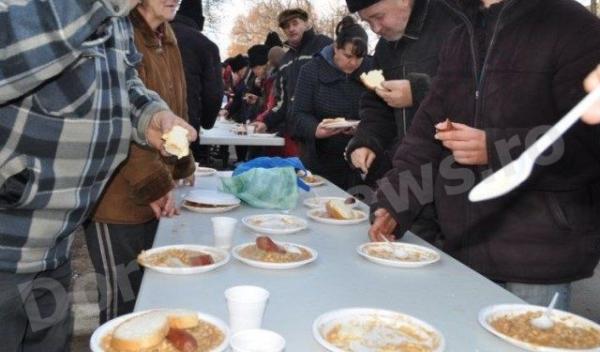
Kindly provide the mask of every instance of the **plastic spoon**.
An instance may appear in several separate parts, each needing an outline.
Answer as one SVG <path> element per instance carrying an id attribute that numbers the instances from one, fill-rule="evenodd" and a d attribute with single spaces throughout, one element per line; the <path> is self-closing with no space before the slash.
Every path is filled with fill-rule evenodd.
<path id="1" fill-rule="evenodd" d="M 541 154 L 565 133 L 572 125 L 576 123 L 585 112 L 596 102 L 600 99 L 600 88 L 596 88 L 582 100 L 566 115 L 515 160 L 511 162 L 482 181 L 469 192 L 469 201 L 474 202 L 487 200 L 499 197 L 511 191 L 517 187 L 528 178 L 532 171 L 536 160 Z"/>
<path id="2" fill-rule="evenodd" d="M 386 235 L 381 234 L 380 235 L 384 240 L 390 247 L 394 255 L 395 256 L 399 259 L 405 259 L 409 257 L 409 253 L 401 247 L 399 247 L 395 246 L 393 242 L 389 241 L 389 240 Z"/>
<path id="3" fill-rule="evenodd" d="M 542 330 L 547 330 L 553 327 L 554 323 L 551 317 L 552 311 L 556 303 L 559 296 L 559 292 L 556 292 L 553 297 L 550 304 L 541 316 L 530 320 L 530 323 L 535 327 Z"/>

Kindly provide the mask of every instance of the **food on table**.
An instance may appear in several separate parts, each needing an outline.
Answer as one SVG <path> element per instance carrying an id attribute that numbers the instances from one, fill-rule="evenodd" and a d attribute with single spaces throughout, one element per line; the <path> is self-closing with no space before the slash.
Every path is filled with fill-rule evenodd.
<path id="1" fill-rule="evenodd" d="M 209 204 L 195 202 L 188 200 L 184 200 L 184 204 L 185 206 L 199 209 L 227 209 L 232 207 L 233 205 L 229 204 L 225 205 L 221 205 Z"/>
<path id="2" fill-rule="evenodd" d="M 256 246 L 261 250 L 268 252 L 274 252 L 278 253 L 285 254 L 286 252 L 285 248 L 279 246 L 267 236 L 259 236 L 256 240 Z"/>
<path id="3" fill-rule="evenodd" d="M 188 132 L 185 128 L 178 126 L 174 126 L 168 133 L 163 134 L 162 138 L 165 142 L 164 147 L 167 152 L 175 156 L 179 159 L 189 155 L 190 152 L 189 147 L 189 143 L 187 138 Z"/>
<path id="4" fill-rule="evenodd" d="M 284 216 L 280 217 L 269 217 L 267 216 L 262 218 L 254 218 L 249 220 L 250 224 L 255 226 L 267 228 L 279 228 L 284 229 L 297 227 L 302 225 L 293 219 L 289 217 Z"/>
<path id="5" fill-rule="evenodd" d="M 455 129 L 450 119 L 446 119 L 443 123 L 444 123 L 444 127 L 435 129 L 439 132 L 445 132 L 450 131 Z"/>
<path id="6" fill-rule="evenodd" d="M 314 176 L 316 175 L 308 174 L 310 175 L 303 176 L 302 179 L 304 181 L 307 183 L 317 183 L 321 181 L 321 178 L 318 176 Z"/>
<path id="7" fill-rule="evenodd" d="M 578 349 L 591 349 L 600 347 L 600 331 L 594 327 L 577 325 L 568 321 L 568 318 L 555 318 L 553 327 L 545 330 L 540 329 L 531 324 L 531 320 L 543 315 L 543 311 L 531 311 L 520 314 L 503 315 L 490 321 L 490 325 L 498 332 L 514 339 L 539 346 L 577 350 Z"/>
<path id="8" fill-rule="evenodd" d="M 384 89 L 381 84 L 381 83 L 385 81 L 382 70 L 372 70 L 367 73 L 363 73 L 359 76 L 364 85 L 368 88 L 372 90 L 373 90 L 377 89 L 375 88 Z"/>
<path id="9" fill-rule="evenodd" d="M 157 310 L 135 316 L 117 325 L 115 329 L 102 338 L 101 346 L 105 352 L 131 352 L 135 351 L 170 352 L 205 352 L 210 351 L 221 344 L 225 338 L 224 332 L 214 325 L 199 319 L 196 313 L 182 310 L 165 311 Z"/>
<path id="10" fill-rule="evenodd" d="M 245 258 L 258 261 L 273 263 L 286 263 L 302 261 L 312 258 L 312 254 L 307 250 L 303 248 L 294 246 L 293 248 L 275 244 L 268 236 L 261 236 L 256 239 L 256 244 L 246 246 L 239 251 L 239 255 Z"/>
<path id="11" fill-rule="evenodd" d="M 149 255 L 148 256 L 144 250 L 138 257 L 138 261 L 141 265 L 148 266 L 157 266 L 178 268 L 185 267 L 194 267 L 214 264 L 215 262 L 214 258 L 209 254 L 204 252 L 181 249 L 171 249 L 163 251 Z"/>
<path id="12" fill-rule="evenodd" d="M 440 341 L 439 336 L 434 332 L 412 324 L 402 319 L 380 318 L 375 315 L 370 317 L 354 320 L 336 324 L 331 329 L 326 332 L 324 337 L 326 341 L 345 351 L 353 352 L 357 352 L 366 350 L 370 351 L 393 352 L 433 352 L 439 347 Z"/>
<path id="13" fill-rule="evenodd" d="M 368 255 L 382 259 L 402 261 L 405 262 L 419 262 L 435 260 L 436 258 L 436 254 L 432 252 L 423 251 L 416 248 L 407 246 L 403 248 L 402 254 L 408 254 L 405 256 L 399 257 L 395 251 L 394 251 L 393 247 L 387 244 L 373 244 L 367 246 L 366 251 Z M 398 244 L 391 244 L 395 246 Z"/>
<path id="14" fill-rule="evenodd" d="M 350 220 L 355 218 L 355 214 L 353 209 L 351 205 L 345 203 L 345 201 L 338 200 L 330 200 L 325 203 L 325 208 L 329 217 L 340 220 Z"/>

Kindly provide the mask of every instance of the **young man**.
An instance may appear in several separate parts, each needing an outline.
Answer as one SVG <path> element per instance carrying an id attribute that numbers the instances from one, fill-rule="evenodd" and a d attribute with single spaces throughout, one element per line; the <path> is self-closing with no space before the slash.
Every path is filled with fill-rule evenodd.
<path id="1" fill-rule="evenodd" d="M 500 198 L 473 204 L 468 199 L 468 192 L 476 183 L 517 157 L 544 132 L 548 125 L 553 125 L 585 95 L 581 82 L 600 60 L 600 20 L 573 0 L 506 0 L 462 1 L 442 0 L 461 17 L 463 23 L 450 34 L 441 52 L 438 74 L 409 131 L 395 155 L 393 170 L 379 186 L 378 199 L 380 205 L 369 233 L 373 240 L 381 239 L 381 235 L 402 234 L 408 228 L 423 205 L 434 200 L 445 240 L 444 251 L 533 304 L 547 304 L 554 292 L 560 292 L 559 308 L 568 309 L 570 282 L 592 276 L 600 255 L 600 146 L 598 142 L 598 128 L 576 124 L 539 159 L 529 179 L 514 191 Z M 448 118 L 453 121 L 451 126 L 443 122 Z"/>
<path id="2" fill-rule="evenodd" d="M 346 149 L 346 158 L 355 168 L 365 175 L 367 184 L 373 185 L 388 171 L 392 168 L 391 158 L 407 131 L 419 106 L 429 90 L 431 81 L 437 72 L 439 51 L 445 39 L 458 22 L 456 14 L 437 0 L 425 0 L 421 1 L 409 0 L 347 0 L 349 11 L 357 12 L 361 18 L 369 23 L 372 30 L 381 37 L 375 49 L 375 69 L 382 70 L 386 81 L 382 84 L 384 88 L 365 94 L 361 100 L 360 113 L 361 122 Z M 433 241 L 440 235 L 433 205 L 424 207 L 418 221 L 410 229 L 429 241 Z"/>
<path id="3" fill-rule="evenodd" d="M 279 26 L 283 31 L 287 39 L 284 44 L 288 49 L 281 60 L 280 65 L 279 77 L 276 83 L 277 97 L 277 104 L 270 115 L 266 117 L 265 123 L 269 131 L 279 131 L 285 135 L 290 135 L 287 129 L 294 125 L 290 121 L 292 112 L 291 105 L 293 102 L 297 79 L 301 68 L 305 64 L 318 52 L 323 48 L 333 42 L 331 38 L 315 33 L 309 22 L 309 18 L 307 12 L 299 8 L 285 10 L 278 15 Z M 310 161 L 302 160 L 309 169 Z M 292 142 L 288 138 L 286 144 Z"/>
<path id="4" fill-rule="evenodd" d="M 7 29 L 0 38 L 0 166 L 0 314 L 2 349 L 6 351 L 67 351 L 71 330 L 70 308 L 68 290 L 71 278 L 70 253 L 74 230 L 86 219 L 114 170 L 126 158 L 131 138 L 162 150 L 161 136 L 176 124 L 188 128 L 190 141 L 197 137 L 194 129 L 172 113 L 161 99 L 142 84 L 134 68 L 140 57 L 133 44 L 131 23 L 124 17 L 138 2 L 133 0 L 75 1 L 49 1 L 14 1 L 1 5 L 0 22 Z"/>

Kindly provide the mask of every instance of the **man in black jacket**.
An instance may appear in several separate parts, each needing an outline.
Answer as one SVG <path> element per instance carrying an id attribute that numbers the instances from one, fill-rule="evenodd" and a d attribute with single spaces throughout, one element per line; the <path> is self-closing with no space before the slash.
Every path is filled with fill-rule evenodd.
<path id="1" fill-rule="evenodd" d="M 349 11 L 358 13 L 361 18 L 369 23 L 372 30 L 381 37 L 375 49 L 374 68 L 382 70 L 386 81 L 382 84 L 383 88 L 365 94 L 361 100 L 360 113 L 361 122 L 346 149 L 346 157 L 351 164 L 365 174 L 367 184 L 373 184 L 392 168 L 391 159 L 399 143 L 406 133 L 414 115 L 429 89 L 431 80 L 437 71 L 439 50 L 448 34 L 458 23 L 457 16 L 437 0 L 347 0 Z M 439 233 L 434 209 L 431 205 L 424 208 L 419 220 L 411 230 L 429 241 L 435 240 Z"/>
<path id="2" fill-rule="evenodd" d="M 201 33 L 204 23 L 201 0 L 183 0 L 176 16 L 171 24 L 177 38 L 184 68 L 187 86 L 188 117 L 191 125 L 196 129 L 202 128 L 209 129 L 213 127 L 222 103 L 224 89 L 221 74 L 221 62 L 218 46 Z M 190 146 L 196 160 L 203 160 L 202 147 L 196 142 Z"/>
<path id="3" fill-rule="evenodd" d="M 281 60 L 279 77 L 275 84 L 277 95 L 277 104 L 270 115 L 264 121 L 270 131 L 276 130 L 284 134 L 288 134 L 287 128 L 295 125 L 290 123 L 294 93 L 300 68 L 312 58 L 314 54 L 333 42 L 332 39 L 324 35 L 316 34 L 310 25 L 307 12 L 300 8 L 286 10 L 280 13 L 278 17 L 279 25 L 283 30 L 287 40 L 284 44 L 288 50 Z"/>

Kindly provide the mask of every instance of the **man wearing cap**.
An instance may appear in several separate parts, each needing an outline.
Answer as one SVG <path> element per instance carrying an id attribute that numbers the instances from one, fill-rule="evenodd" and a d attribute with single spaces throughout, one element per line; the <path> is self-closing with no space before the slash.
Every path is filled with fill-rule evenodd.
<path id="1" fill-rule="evenodd" d="M 346 149 L 346 159 L 365 176 L 367 183 L 373 184 L 392 168 L 391 159 L 397 146 L 404 136 L 421 102 L 428 92 L 432 77 L 436 74 L 440 47 L 451 30 L 457 23 L 456 15 L 447 7 L 436 0 L 347 0 L 348 9 L 352 12 L 357 12 L 362 19 L 369 23 L 372 30 L 381 37 L 375 49 L 374 60 L 375 69 L 382 70 L 386 80 L 382 85 L 384 89 L 377 89 L 364 95 L 360 104 L 360 113 L 361 123 Z M 434 206 L 425 207 L 419 220 L 411 230 L 427 239 L 431 240 L 438 235 L 439 231 L 435 218 Z"/>
<path id="2" fill-rule="evenodd" d="M 320 34 L 316 34 L 314 30 L 310 25 L 309 20 L 308 13 L 301 8 L 283 10 L 278 17 L 278 22 L 284 33 L 287 39 L 284 44 L 288 49 L 280 63 L 280 75 L 276 83 L 277 95 L 277 104 L 270 115 L 264 120 L 269 130 L 277 130 L 288 136 L 287 126 L 294 126 L 288 121 L 291 117 L 291 105 L 293 102 L 296 83 L 300 68 L 312 58 L 314 54 L 333 42 L 331 38 Z M 286 140 L 286 145 L 291 141 Z"/>
<path id="3" fill-rule="evenodd" d="M 221 74 L 221 61 L 218 46 L 203 34 L 204 19 L 201 0 L 183 0 L 175 18 L 171 23 L 178 42 L 184 68 L 187 90 L 188 115 L 190 124 L 197 130 L 201 127 L 208 130 L 213 127 L 222 103 L 224 89 Z M 203 160 L 202 149 L 207 150 L 197 143 L 192 143 L 191 149 L 196 161 Z"/>

